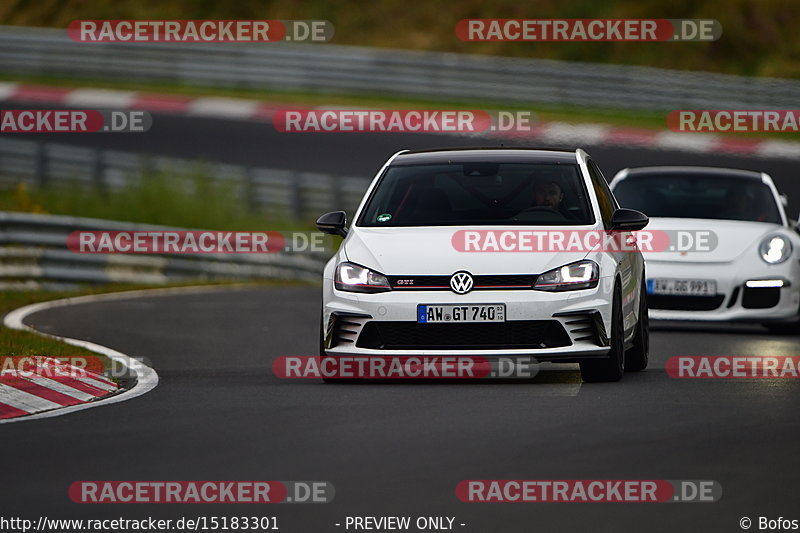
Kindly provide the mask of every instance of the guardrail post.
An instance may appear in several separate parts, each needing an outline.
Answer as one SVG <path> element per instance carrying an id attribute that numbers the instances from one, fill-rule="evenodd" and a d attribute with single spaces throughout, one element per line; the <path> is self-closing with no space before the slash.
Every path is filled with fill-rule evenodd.
<path id="1" fill-rule="evenodd" d="M 244 200 L 250 211 L 254 213 L 258 212 L 259 208 L 256 186 L 256 170 L 252 167 L 245 167 L 243 173 L 244 185 L 243 189 L 245 196 Z"/>
<path id="2" fill-rule="evenodd" d="M 336 175 L 332 175 L 330 182 L 332 188 L 331 195 L 331 201 L 330 210 L 332 211 L 339 210 L 343 209 L 343 202 L 342 179 Z"/>
<path id="3" fill-rule="evenodd" d="M 46 148 L 44 143 L 40 141 L 35 142 L 34 159 L 34 175 L 36 182 L 40 188 L 47 185 L 47 176 L 46 167 L 45 150 Z"/>
<path id="4" fill-rule="evenodd" d="M 152 178 L 156 175 L 157 168 L 156 164 L 153 158 L 147 155 L 140 155 L 138 165 L 141 175 L 140 177 L 142 181 Z"/>
<path id="5" fill-rule="evenodd" d="M 96 190 L 100 193 L 104 195 L 106 191 L 104 175 L 105 168 L 104 159 L 104 152 L 99 148 L 94 148 L 92 156 L 92 181 Z"/>
<path id="6" fill-rule="evenodd" d="M 302 194 L 302 175 L 298 172 L 292 172 L 290 176 L 290 216 L 297 220 L 301 220 L 303 215 Z"/>

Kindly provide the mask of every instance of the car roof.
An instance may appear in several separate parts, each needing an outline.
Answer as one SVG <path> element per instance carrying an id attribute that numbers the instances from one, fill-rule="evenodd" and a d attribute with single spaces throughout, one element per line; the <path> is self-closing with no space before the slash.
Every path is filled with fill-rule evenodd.
<path id="1" fill-rule="evenodd" d="M 573 164 L 577 163 L 576 151 L 538 149 L 534 148 L 523 148 L 481 147 L 479 148 L 444 148 L 440 149 L 407 151 L 397 155 L 392 162 L 391 166 L 480 162 L 509 163 L 558 163 Z"/>
<path id="2" fill-rule="evenodd" d="M 627 177 L 667 175 L 701 175 L 711 177 L 726 177 L 759 180 L 762 181 L 762 173 L 750 170 L 703 166 L 652 166 L 650 167 L 640 167 L 627 169 Z"/>

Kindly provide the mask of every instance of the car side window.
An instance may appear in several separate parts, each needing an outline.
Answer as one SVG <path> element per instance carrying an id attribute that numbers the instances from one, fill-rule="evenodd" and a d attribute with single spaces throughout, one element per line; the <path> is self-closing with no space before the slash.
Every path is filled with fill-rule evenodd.
<path id="1" fill-rule="evenodd" d="M 605 228 L 610 228 L 614 211 L 618 208 L 616 201 L 604 177 L 599 169 L 592 160 L 588 160 L 587 164 L 595 193 L 597 197 L 601 212 L 601 215 Z"/>

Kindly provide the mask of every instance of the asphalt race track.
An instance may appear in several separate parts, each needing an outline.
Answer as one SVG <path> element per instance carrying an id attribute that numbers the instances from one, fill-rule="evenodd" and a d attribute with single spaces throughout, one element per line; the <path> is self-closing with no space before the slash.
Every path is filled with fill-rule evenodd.
<path id="1" fill-rule="evenodd" d="M 742 515 L 784 516 L 797 509 L 795 488 L 800 478 L 800 460 L 796 452 L 798 382 L 789 380 L 673 380 L 662 369 L 669 355 L 797 354 L 798 342 L 790 338 L 771 338 L 758 327 L 715 327 L 712 332 L 671 326 L 653 331 L 651 368 L 615 384 L 576 385 L 580 377 L 571 365 L 540 373 L 533 383 L 428 383 L 327 385 L 315 380 L 280 380 L 270 373 L 276 355 L 313 355 L 316 345 L 319 289 L 294 287 L 241 290 L 189 295 L 159 296 L 46 311 L 31 316 L 29 324 L 44 331 L 88 339 L 152 361 L 162 380 L 154 391 L 131 401 L 46 420 L 3 427 L 4 479 L 16 492 L 4 495 L 4 506 L 20 513 L 58 517 L 171 516 L 205 514 L 251 514 L 251 510 L 233 507 L 78 505 L 67 500 L 66 488 L 75 480 L 129 479 L 140 480 L 225 479 L 330 480 L 338 492 L 332 504 L 261 506 L 257 514 L 278 515 L 287 531 L 333 531 L 346 515 L 449 515 L 466 524 L 463 531 L 576 531 L 592 523 L 592 531 L 733 531 Z M 723 485 L 723 498 L 717 503 L 609 504 L 473 504 L 456 501 L 455 486 L 462 479 L 715 479 Z"/>
<path id="2" fill-rule="evenodd" d="M 502 382 L 324 384 L 316 380 L 279 380 L 270 371 L 275 357 L 316 354 L 320 288 L 278 287 L 144 297 L 49 310 L 32 315 L 26 323 L 42 331 L 89 340 L 150 361 L 162 380 L 156 389 L 134 400 L 49 419 L 0 426 L 4 509 L 21 517 L 125 518 L 242 515 L 278 516 L 281 531 L 338 532 L 346 516 L 454 516 L 464 532 L 600 531 L 740 531 L 740 517 L 798 518 L 796 489 L 800 481 L 798 380 L 675 380 L 664 373 L 665 360 L 673 355 L 800 355 L 800 337 L 774 337 L 758 326 L 698 326 L 673 323 L 653 325 L 650 367 L 644 373 L 626 375 L 621 383 L 581 385 L 575 365 L 550 366 L 532 381 Z M 397 148 L 474 144 L 475 140 L 424 135 L 279 134 L 266 124 L 157 115 L 152 131 L 143 135 L 59 136 L 57 140 L 253 165 L 369 175 Z M 334 503 L 266 506 L 130 505 L 80 505 L 70 502 L 66 489 L 76 480 L 325 480 L 337 487 Z M 464 479 L 621 479 L 716 480 L 722 485 L 723 497 L 717 503 L 571 503 L 469 504 L 456 500 L 455 485 Z M 609 177 L 621 167 L 648 164 L 715 164 L 767 170 L 791 196 L 796 187 L 793 161 L 586 146 Z"/>

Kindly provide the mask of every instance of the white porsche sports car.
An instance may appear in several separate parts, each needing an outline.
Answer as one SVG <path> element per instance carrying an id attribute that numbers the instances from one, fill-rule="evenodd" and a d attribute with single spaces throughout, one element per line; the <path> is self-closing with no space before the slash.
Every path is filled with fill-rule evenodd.
<path id="1" fill-rule="evenodd" d="M 430 356 L 531 357 L 538 361 L 579 363 L 585 381 L 617 381 L 625 370 L 643 370 L 648 361 L 648 328 L 642 255 L 637 251 L 563 251 L 543 253 L 465 252 L 453 246 L 454 233 L 465 230 L 536 229 L 549 232 L 614 230 L 625 233 L 643 228 L 649 219 L 638 211 L 620 209 L 598 167 L 582 149 L 572 152 L 523 149 L 488 148 L 400 152 L 389 159 L 371 183 L 348 230 L 344 211 L 329 213 L 316 220 L 319 230 L 346 238 L 324 269 L 320 356 Z"/>
<path id="2" fill-rule="evenodd" d="M 678 167 L 664 166 L 621 170 L 610 185 L 621 205 L 645 211 L 652 219 L 647 231 L 664 230 L 674 238 L 685 236 L 684 243 L 675 242 L 667 250 L 644 252 L 647 268 L 650 318 L 657 319 L 760 322 L 774 332 L 800 332 L 800 237 L 797 226 L 787 218 L 781 197 L 769 175 L 760 172 L 710 167 Z M 706 233 L 702 247 L 691 242 L 698 233 Z"/>

